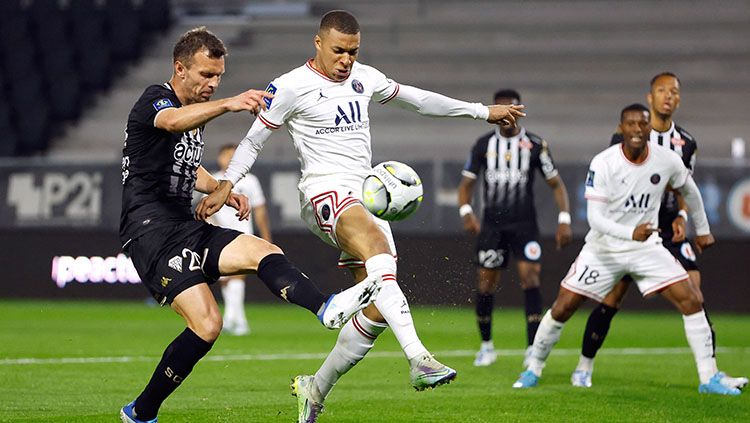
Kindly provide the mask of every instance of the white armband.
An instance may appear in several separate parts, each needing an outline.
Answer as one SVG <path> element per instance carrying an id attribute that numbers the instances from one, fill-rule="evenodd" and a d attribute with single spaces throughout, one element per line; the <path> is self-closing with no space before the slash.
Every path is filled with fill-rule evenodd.
<path id="1" fill-rule="evenodd" d="M 688 221 L 688 214 L 686 210 L 684 209 L 680 209 L 678 213 L 678 216 L 682 217 L 687 224 Z"/>
<path id="2" fill-rule="evenodd" d="M 572 221 L 570 213 L 565 211 L 561 211 L 558 215 L 558 224 L 565 224 L 570 225 Z"/>
<path id="3" fill-rule="evenodd" d="M 469 204 L 462 204 L 459 209 L 459 214 L 461 218 L 465 217 L 465 216 L 473 213 L 473 209 L 471 205 Z"/>

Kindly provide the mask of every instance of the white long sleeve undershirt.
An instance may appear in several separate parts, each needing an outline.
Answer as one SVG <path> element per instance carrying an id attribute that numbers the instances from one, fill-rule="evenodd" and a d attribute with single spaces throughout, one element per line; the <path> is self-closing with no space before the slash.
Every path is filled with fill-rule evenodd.
<path id="1" fill-rule="evenodd" d="M 587 216 L 588 222 L 591 228 L 598 232 L 618 238 L 628 240 L 632 240 L 633 232 L 635 228 L 630 226 L 619 223 L 605 217 L 605 213 L 608 206 L 609 205 L 605 202 L 593 200 L 587 200 Z"/>
<path id="2" fill-rule="evenodd" d="M 256 119 L 246 135 L 240 143 L 235 151 L 223 178 L 230 181 L 233 186 L 248 173 L 255 162 L 262 148 L 272 133 L 272 130 L 262 123 L 260 119 Z"/>
<path id="3" fill-rule="evenodd" d="M 677 190 L 682 194 L 684 200 L 688 207 L 696 231 L 696 235 L 700 236 L 710 234 L 710 229 L 708 219 L 705 212 L 703 200 L 699 190 L 692 177 L 688 175 L 685 184 Z"/>
<path id="4" fill-rule="evenodd" d="M 400 84 L 398 94 L 390 102 L 401 108 L 419 113 L 426 116 L 451 117 L 468 117 L 485 120 L 489 117 L 489 108 L 481 103 L 471 103 L 455 99 L 436 93 L 411 86 Z"/>

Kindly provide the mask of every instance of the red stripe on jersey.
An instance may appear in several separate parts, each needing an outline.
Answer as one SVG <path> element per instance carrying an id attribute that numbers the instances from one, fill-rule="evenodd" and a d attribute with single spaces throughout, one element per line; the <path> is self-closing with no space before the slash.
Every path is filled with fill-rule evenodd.
<path id="1" fill-rule="evenodd" d="M 391 100 L 396 97 L 396 96 L 399 92 L 400 88 L 400 86 L 401 85 L 397 84 L 395 89 L 393 93 L 391 95 L 384 99 L 379 102 L 381 104 L 385 104 Z"/>
<path id="2" fill-rule="evenodd" d="M 271 129 L 279 129 L 281 125 L 277 125 L 272 123 L 266 119 L 261 115 L 258 115 L 258 119 L 260 119 L 262 123 Z"/>
<path id="3" fill-rule="evenodd" d="M 309 59 L 306 63 L 307 68 L 309 69 L 319 76 L 327 81 L 332 82 L 343 82 L 341 81 L 337 81 L 330 78 L 318 70 L 312 65 L 313 61 L 313 59 Z"/>
<path id="4" fill-rule="evenodd" d="M 585 197 L 588 201 L 589 200 L 608 203 L 608 199 L 607 197 L 591 195 L 585 195 Z"/>

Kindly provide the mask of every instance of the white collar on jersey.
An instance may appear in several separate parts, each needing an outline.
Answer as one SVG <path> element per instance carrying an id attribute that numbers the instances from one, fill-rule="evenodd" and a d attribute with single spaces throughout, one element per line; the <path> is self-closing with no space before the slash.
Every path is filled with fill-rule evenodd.
<path id="1" fill-rule="evenodd" d="M 670 126 L 667 130 L 662 132 L 657 130 L 652 127 L 652 132 L 656 134 L 657 135 L 667 135 L 672 133 L 675 129 L 675 125 L 674 121 L 672 121 Z"/>
<path id="2" fill-rule="evenodd" d="M 498 140 L 510 141 L 519 140 L 523 139 L 525 137 L 526 133 L 525 128 L 521 126 L 519 133 L 512 137 L 508 137 L 510 138 L 505 137 L 501 134 L 499 126 L 496 126 L 495 131 L 495 135 Z"/>

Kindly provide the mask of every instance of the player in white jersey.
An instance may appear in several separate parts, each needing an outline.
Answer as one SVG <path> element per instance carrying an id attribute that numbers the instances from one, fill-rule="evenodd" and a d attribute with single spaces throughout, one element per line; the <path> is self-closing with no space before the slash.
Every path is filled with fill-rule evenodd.
<path id="1" fill-rule="evenodd" d="M 464 102 L 413 87 L 398 84 L 373 67 L 356 62 L 360 44 L 359 24 L 349 12 L 331 11 L 324 16 L 315 39 L 316 56 L 306 63 L 272 81 L 267 90 L 275 95 L 267 110 L 261 113 L 236 151 L 221 187 L 204 199 L 197 209 L 198 218 L 205 217 L 221 206 L 229 190 L 250 168 L 271 131 L 285 124 L 292 138 L 301 164 L 302 176 L 299 186 L 303 218 L 321 239 L 343 251 L 339 264 L 350 268 L 358 282 L 369 274 L 380 278 L 383 283 L 376 306 L 366 309 L 341 330 L 337 343 L 315 376 L 295 377 L 294 386 L 300 408 L 300 421 L 314 421 L 322 408 L 322 402 L 340 376 L 353 367 L 372 348 L 375 338 L 390 325 L 409 362 L 411 383 L 418 391 L 452 381 L 457 373 L 433 358 L 417 336 L 406 299 L 396 281 L 395 248 L 388 223 L 375 218 L 361 205 L 361 190 L 363 179 L 371 170 L 369 106 L 371 99 L 383 104 L 389 102 L 424 115 L 466 117 L 495 123 L 504 120 L 514 124 L 516 118 L 524 116 L 522 105 L 485 105 Z"/>
<path id="2" fill-rule="evenodd" d="M 680 191 L 689 208 L 696 230 L 695 245 L 700 252 L 714 243 L 699 191 L 688 170 L 683 164 L 679 156 L 666 149 L 651 146 L 647 138 L 651 129 L 649 111 L 644 105 L 636 104 L 627 107 L 621 112 L 620 127 L 624 139 L 621 144 L 612 146 L 596 156 L 592 160 L 586 181 L 587 215 L 591 228 L 586 237 L 586 243 L 563 281 L 556 301 L 544 316 L 536 335 L 526 370 L 514 384 L 513 388 L 530 388 L 536 386 L 541 375 L 546 359 L 559 338 L 564 324 L 587 297 L 600 302 L 624 275 L 630 275 L 644 296 L 658 293 L 674 304 L 683 316 L 686 335 L 696 361 L 700 381 L 699 392 L 728 395 L 739 395 L 741 390 L 723 383 L 723 373 L 718 370 L 713 352 L 713 339 L 710 326 L 702 307 L 702 302 L 688 281 L 688 274 L 661 243 L 657 225 L 662 194 L 668 185 Z"/>
<path id="3" fill-rule="evenodd" d="M 250 206 L 252 219 L 240 221 L 230 208 L 222 208 L 209 218 L 209 223 L 226 228 L 233 229 L 243 233 L 254 234 L 253 222 L 259 236 L 270 243 L 272 242 L 270 223 L 266 206 L 266 201 L 258 178 L 254 175 L 249 173 L 234 186 L 234 191 L 247 197 Z M 232 335 L 238 336 L 247 335 L 250 331 L 244 308 L 245 286 L 245 275 L 236 275 L 223 277 L 219 279 L 224 306 L 223 323 L 223 330 Z M 214 173 L 213 177 L 217 179 L 222 177 L 236 148 L 235 144 L 228 144 L 221 147 L 217 160 L 220 170 Z"/>
<path id="4" fill-rule="evenodd" d="M 695 169 L 697 153 L 697 142 L 691 134 L 673 121 L 673 114 L 679 109 L 681 101 L 681 83 L 676 74 L 669 72 L 661 72 L 652 78 L 649 85 L 649 91 L 646 97 L 650 110 L 652 127 L 649 138 L 650 146 L 671 150 L 680 156 L 684 164 L 692 173 Z M 704 297 L 700 288 L 701 274 L 696 262 L 696 257 L 690 240 L 686 238 L 686 225 L 688 218 L 686 207 L 682 198 L 676 190 L 668 189 L 663 196 L 658 219 L 662 243 L 687 271 L 690 282 L 702 303 Z M 630 284 L 630 280 L 626 278 L 617 285 L 589 315 L 583 337 L 581 355 L 575 370 L 571 376 L 571 384 L 578 387 L 591 387 L 594 367 L 594 358 L 606 339 L 612 320 L 618 311 Z M 726 381 L 741 389 L 749 382 L 746 378 L 733 378 L 726 376 Z M 622 142 L 622 134 L 616 133 L 612 136 L 611 145 Z M 708 311 L 704 308 L 710 323 L 713 329 Z"/>

